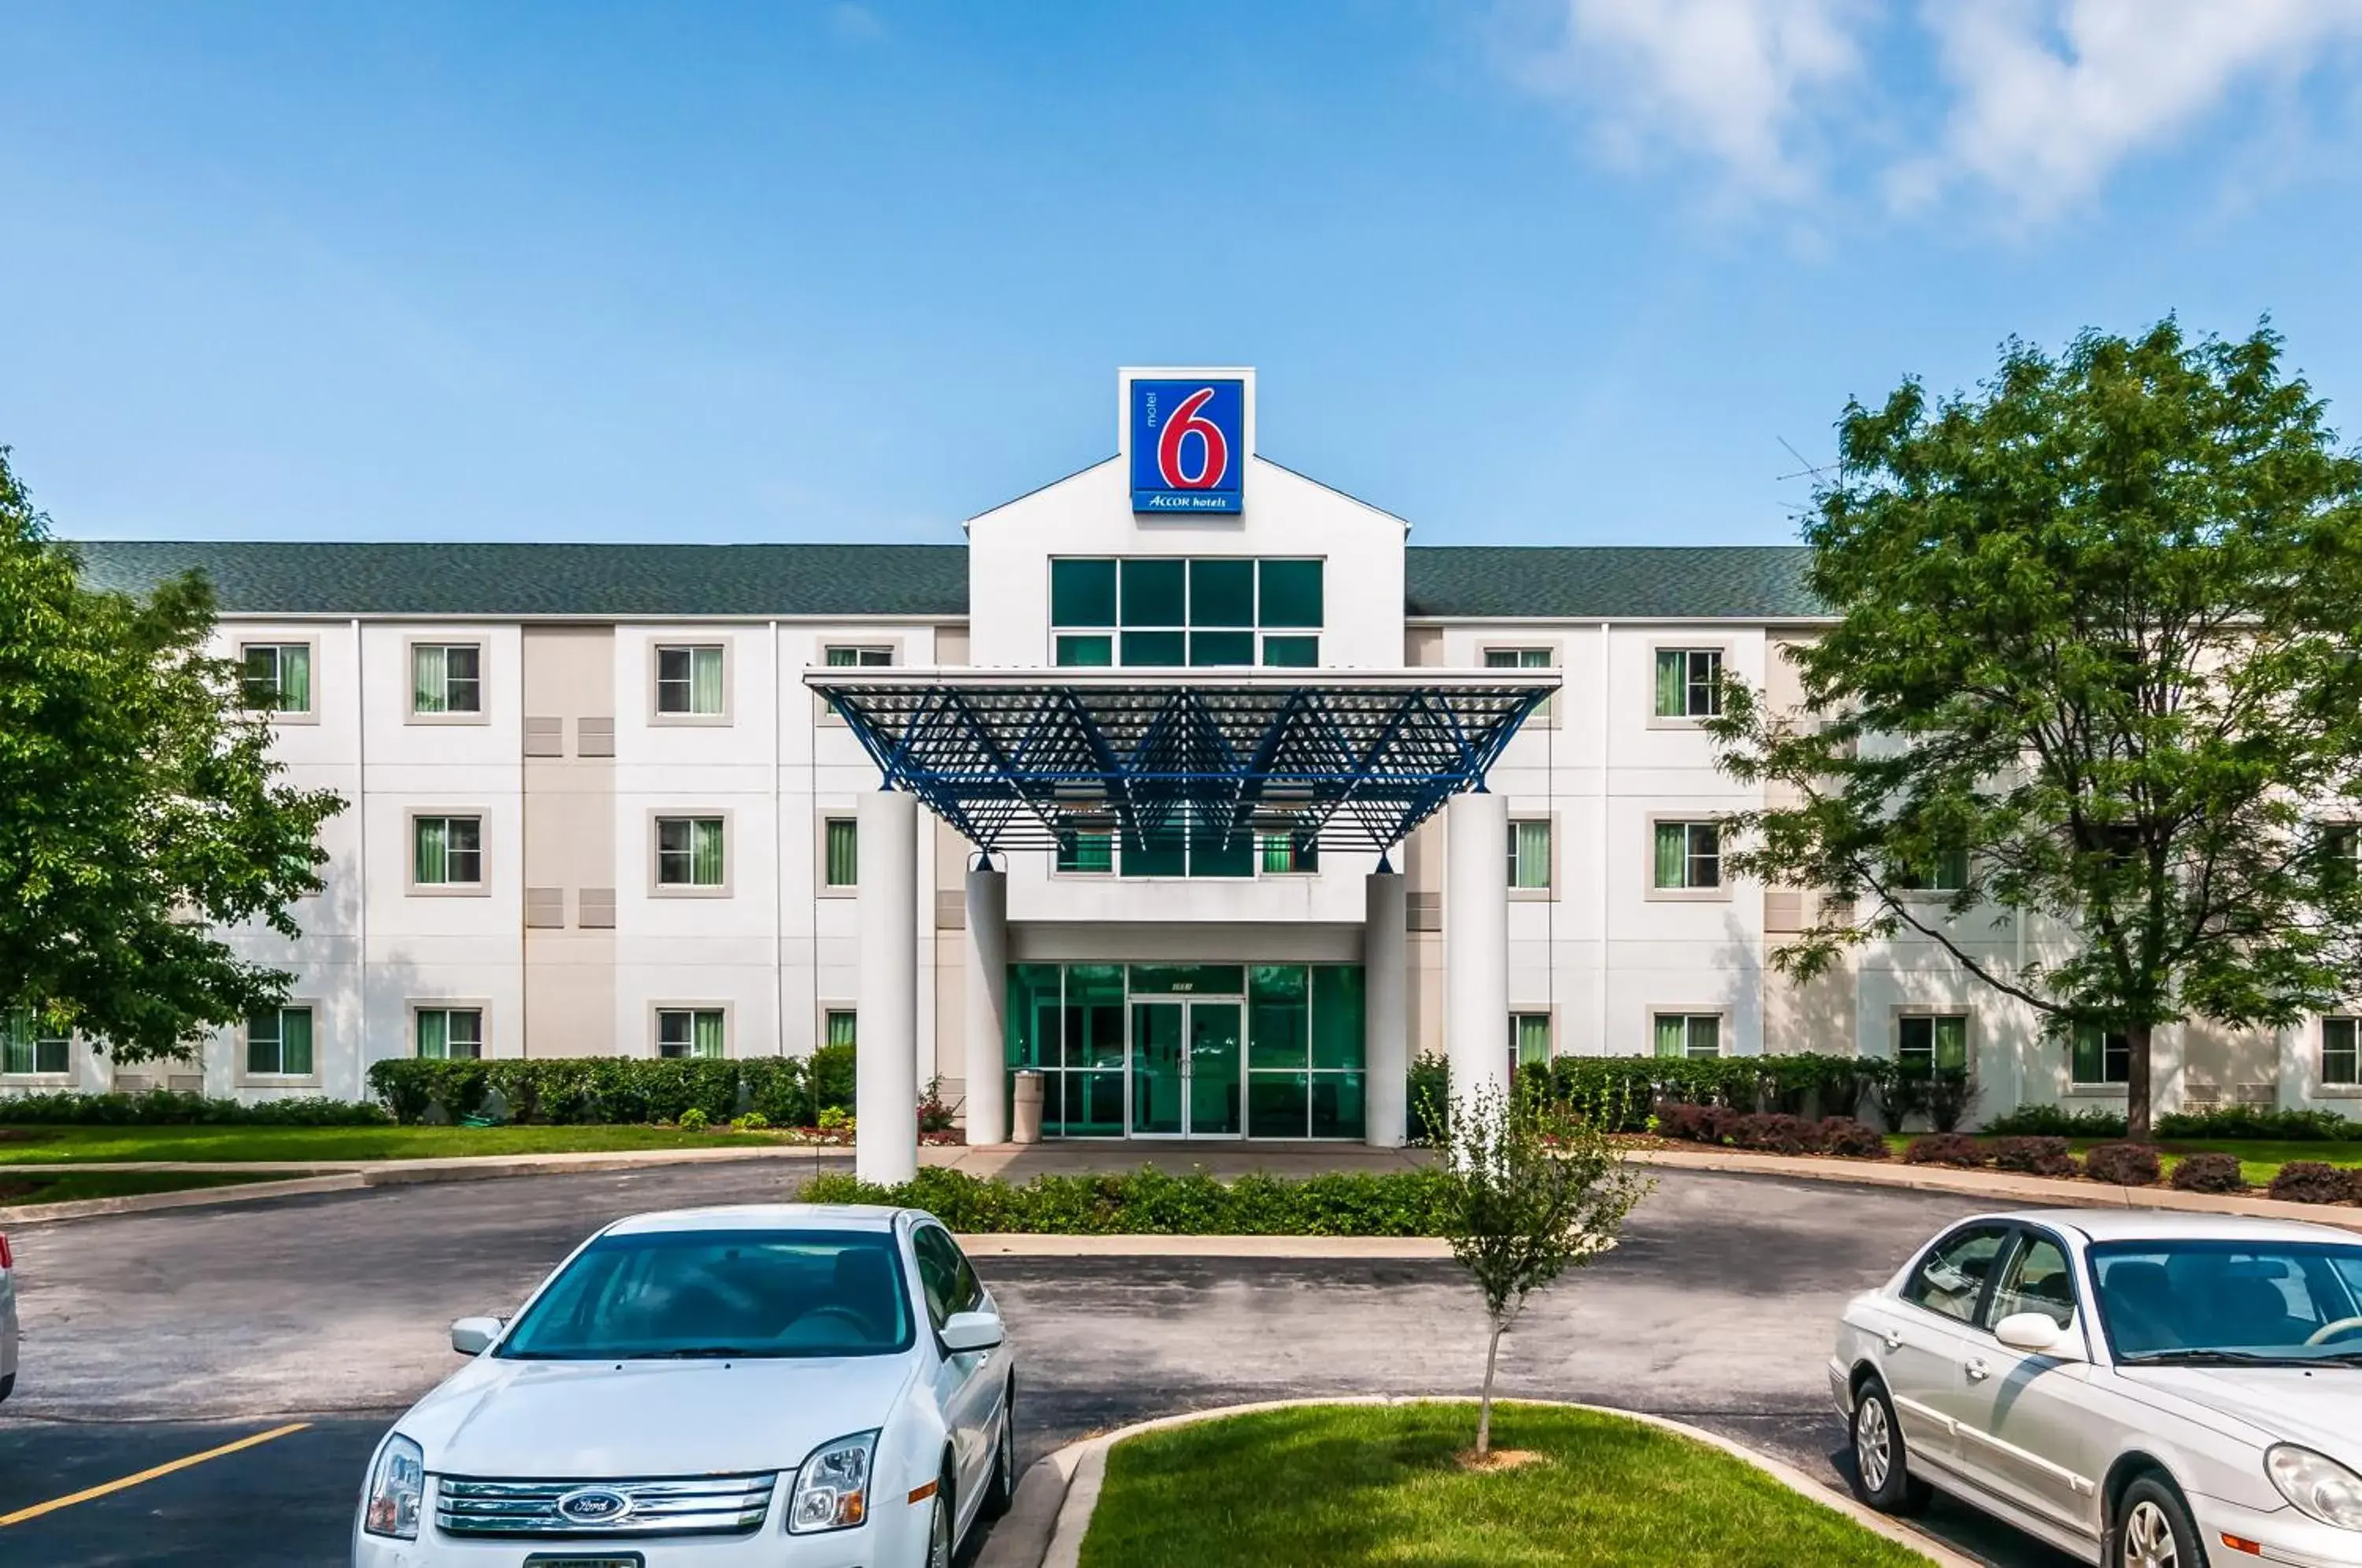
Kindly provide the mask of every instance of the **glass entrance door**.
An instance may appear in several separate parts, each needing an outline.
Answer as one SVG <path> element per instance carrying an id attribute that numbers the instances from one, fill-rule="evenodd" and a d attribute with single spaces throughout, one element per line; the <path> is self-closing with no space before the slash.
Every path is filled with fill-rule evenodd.
<path id="1" fill-rule="evenodd" d="M 1131 1131 L 1136 1136 L 1237 1137 L 1242 1132 L 1242 1004 L 1236 1000 L 1189 1000 L 1134 1001 L 1131 1015 Z"/>

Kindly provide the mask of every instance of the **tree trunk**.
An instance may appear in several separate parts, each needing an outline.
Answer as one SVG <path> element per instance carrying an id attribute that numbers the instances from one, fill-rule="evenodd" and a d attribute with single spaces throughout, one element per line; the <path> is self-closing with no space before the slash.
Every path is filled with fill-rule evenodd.
<path id="1" fill-rule="evenodd" d="M 1489 1341 L 1486 1366 L 1480 1405 L 1480 1419 L 1475 1447 L 1475 1454 L 1480 1458 L 1489 1453 L 1490 1428 L 1498 1343 L 1503 1332 L 1503 1326 L 1496 1321 L 1492 1328 Z"/>
<path id="2" fill-rule="evenodd" d="M 2151 1139 L 2151 1103 L 2153 1025 L 2141 1022 L 2126 1029 L 2128 1057 L 2126 1090 L 2127 1136 L 2133 1141 L 2145 1143 Z"/>

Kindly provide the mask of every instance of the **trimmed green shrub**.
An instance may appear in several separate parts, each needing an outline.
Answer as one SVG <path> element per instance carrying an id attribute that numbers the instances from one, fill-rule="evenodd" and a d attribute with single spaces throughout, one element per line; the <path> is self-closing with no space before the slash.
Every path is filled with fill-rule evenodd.
<path id="1" fill-rule="evenodd" d="M 2321 1161 L 2292 1161 L 2280 1165 L 2268 1187 L 2268 1196 L 2279 1200 L 2320 1204 L 2362 1202 L 2362 1170 L 2336 1166 Z"/>
<path id="2" fill-rule="evenodd" d="M 139 1095 L 58 1092 L 0 1097 L 0 1124 L 359 1126 L 382 1125 L 392 1120 L 380 1105 L 315 1097 L 276 1099 L 248 1104 L 233 1099 L 160 1090 Z"/>
<path id="3" fill-rule="evenodd" d="M 791 1057 L 707 1058 L 504 1058 L 469 1060 L 388 1059 L 370 1066 L 370 1084 L 399 1122 L 416 1123 L 436 1104 L 453 1121 L 476 1113 L 496 1086 L 507 1102 L 509 1120 L 514 1123 L 609 1124 L 679 1121 L 693 1110 L 712 1125 L 752 1112 L 774 1125 L 811 1126 L 827 1110 L 849 1108 L 853 1099 L 851 1049 L 823 1046 L 811 1061 Z"/>
<path id="4" fill-rule="evenodd" d="M 2116 1143 L 2098 1145 L 2085 1155 L 2084 1175 L 2093 1180 L 2125 1187 L 2153 1186 L 2161 1176 L 2161 1163 L 2157 1150 L 2147 1143 Z"/>
<path id="5" fill-rule="evenodd" d="M 2235 1193 L 2245 1191 L 2246 1187 L 2238 1157 L 2227 1152 L 2195 1153 L 2179 1160 L 2169 1183 L 2175 1189 L 2206 1193 Z"/>
<path id="6" fill-rule="evenodd" d="M 2067 1177 L 2076 1176 L 2080 1167 L 2064 1136 L 2007 1136 L 1993 1140 L 1989 1146 L 1993 1165 L 1999 1170 L 2052 1177 Z"/>
<path id="7" fill-rule="evenodd" d="M 800 1196 L 807 1202 L 881 1204 L 926 1209 L 955 1231 L 1082 1234 L 1255 1234 L 1429 1236 L 1442 1234 L 1449 1209 L 1449 1182 L 1436 1170 L 1323 1175 L 1295 1181 L 1255 1173 L 1226 1184 L 1204 1174 L 1179 1176 L 1147 1168 L 1121 1175 L 1092 1176 L 1042 1176 L 1021 1185 L 927 1166 L 910 1182 L 889 1187 L 864 1183 L 848 1175 L 828 1174 L 811 1178 Z"/>
<path id="8" fill-rule="evenodd" d="M 2322 1110 L 2285 1110 L 2257 1107 L 2230 1107 L 2201 1112 L 2167 1114 L 2157 1119 L 2154 1136 L 2162 1141 L 2190 1141 L 2213 1139 L 2336 1142 L 2362 1138 L 2362 1125 L 2332 1111 Z"/>
<path id="9" fill-rule="evenodd" d="M 711 1125 L 711 1119 L 703 1110 L 694 1106 L 681 1113 L 677 1124 L 679 1129 L 686 1132 L 702 1131 Z"/>
<path id="10" fill-rule="evenodd" d="M 1965 1134 L 1938 1132 L 1915 1138 L 1905 1148 L 1904 1158 L 1909 1164 L 1929 1164 L 1967 1168 L 1981 1167 L 1987 1163 L 1987 1150 L 1979 1141 Z"/>
<path id="11" fill-rule="evenodd" d="M 2029 1105 L 1986 1121 L 1981 1130 L 1988 1136 L 2040 1136 L 2094 1139 L 2123 1139 L 2127 1132 L 2125 1114 L 2089 1107 L 2070 1111 L 2056 1105 Z"/>

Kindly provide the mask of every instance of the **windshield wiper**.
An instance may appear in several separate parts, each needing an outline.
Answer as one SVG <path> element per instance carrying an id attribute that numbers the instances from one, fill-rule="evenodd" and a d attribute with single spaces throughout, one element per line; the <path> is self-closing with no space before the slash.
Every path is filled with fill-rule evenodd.
<path id="1" fill-rule="evenodd" d="M 704 1345 L 645 1352 L 620 1356 L 615 1359 L 651 1359 L 744 1358 L 756 1356 L 763 1353 L 747 1347 L 723 1345 Z"/>
<path id="2" fill-rule="evenodd" d="M 2130 1366 L 2167 1365 L 2216 1365 L 2311 1366 L 2331 1359 L 2327 1357 L 2305 1357 L 2219 1349 L 2193 1349 L 2190 1350 L 2156 1352 L 2121 1358 L 2120 1364 Z"/>

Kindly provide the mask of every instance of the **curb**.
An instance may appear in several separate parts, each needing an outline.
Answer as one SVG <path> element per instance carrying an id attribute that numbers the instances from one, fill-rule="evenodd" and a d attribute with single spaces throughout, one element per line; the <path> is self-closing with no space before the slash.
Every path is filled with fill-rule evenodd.
<path id="1" fill-rule="evenodd" d="M 0 1229 L 89 1217 L 244 1202 L 257 1199 L 358 1189 L 369 1185 L 362 1173 L 342 1172 L 281 1180 L 264 1180 L 237 1185 L 36 1204 L 0 1206 Z"/>
<path id="2" fill-rule="evenodd" d="M 1016 1508 L 995 1530 L 975 1568 L 1079 1568 L 1081 1548 L 1104 1485 L 1108 1451 L 1116 1443 L 1147 1433 L 1211 1419 L 1313 1406 L 1397 1406 L 1429 1403 L 1474 1404 L 1468 1398 L 1367 1396 L 1249 1403 L 1148 1420 L 1073 1443 L 1035 1463 L 1020 1488 L 1021 1506 L 1029 1488 L 1040 1499 L 1065 1478 L 1052 1529 L 1040 1532 L 1032 1519 L 1004 1543 L 1001 1531 L 1019 1518 Z M 1819 1483 L 1789 1465 L 1724 1437 L 1665 1417 L 1573 1402 L 1496 1399 L 1496 1405 L 1547 1406 L 1628 1419 L 1689 1439 L 1749 1463 L 1797 1494 L 1925 1558 L 1937 1568 L 1981 1568 L 1980 1564 L 1933 1538 Z"/>
<path id="3" fill-rule="evenodd" d="M 2303 1204 L 2261 1197 L 2194 1193 L 2165 1187 L 2122 1187 L 2087 1180 L 2050 1178 L 1992 1171 L 1952 1169 L 1822 1156 L 1638 1149 L 1624 1151 L 1628 1163 L 1674 1168 L 2016 1199 L 2048 1207 L 2173 1210 L 2305 1221 L 2362 1231 L 2362 1209 L 2349 1205 Z"/>
<path id="4" fill-rule="evenodd" d="M 1076 1234 L 1002 1232 L 959 1235 L 959 1245 L 972 1257 L 1193 1257 L 1407 1261 L 1449 1260 L 1452 1256 L 1449 1242 L 1440 1238 L 1273 1235 Z"/>

